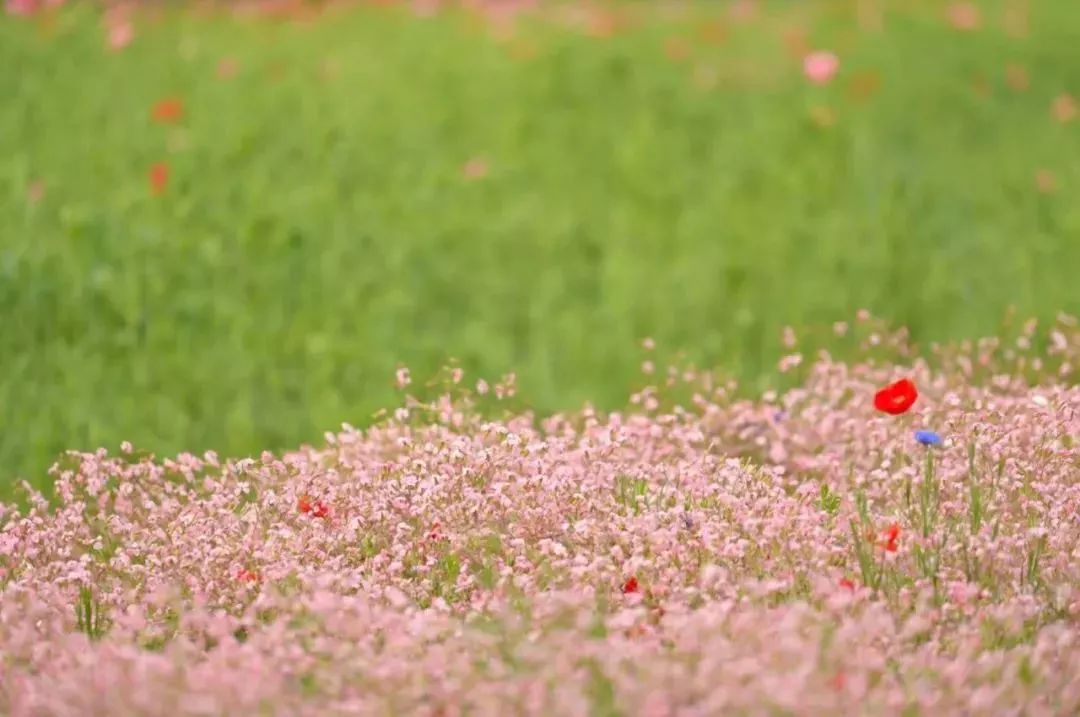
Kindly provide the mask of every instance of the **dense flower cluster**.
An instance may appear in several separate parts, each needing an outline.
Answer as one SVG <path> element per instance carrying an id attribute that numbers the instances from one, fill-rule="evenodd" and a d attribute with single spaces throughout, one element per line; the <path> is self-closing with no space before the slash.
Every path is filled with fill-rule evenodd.
<path id="1" fill-rule="evenodd" d="M 800 386 L 751 401 L 733 396 L 730 385 L 688 371 L 636 395 L 630 411 L 603 414 L 590 410 L 540 420 L 526 413 L 495 420 L 472 403 L 483 397 L 446 393 L 427 403 L 411 399 L 388 420 L 363 432 L 346 427 L 322 448 L 225 462 L 212 455 L 157 461 L 133 452 L 74 454 L 56 468 L 57 506 L 36 495 L 27 511 L 4 505 L 0 521 L 0 713 L 18 715 L 401 714 L 871 714 L 1058 715 L 1080 711 L 1080 395 L 1069 366 L 1080 354 L 1080 333 L 1068 320 L 1050 332 L 1036 372 L 1029 373 L 1035 352 L 983 342 L 930 363 L 914 358 L 902 366 L 806 361 Z M 905 415 L 883 416 L 874 406 L 875 391 L 902 375 L 909 377 L 922 395 Z M 932 446 L 911 440 L 915 426 L 934 426 L 945 437 Z M 1000 356 L 1010 361 L 1008 374 L 994 372 Z"/>

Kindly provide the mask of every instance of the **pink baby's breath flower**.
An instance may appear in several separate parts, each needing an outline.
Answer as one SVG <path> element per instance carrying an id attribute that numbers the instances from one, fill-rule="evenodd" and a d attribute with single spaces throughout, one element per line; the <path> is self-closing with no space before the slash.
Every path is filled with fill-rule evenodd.
<path id="1" fill-rule="evenodd" d="M 778 370 L 782 373 L 786 373 L 801 364 L 803 360 L 802 354 L 796 353 L 781 358 L 778 365 Z"/>
<path id="2" fill-rule="evenodd" d="M 839 69 L 839 59 L 835 54 L 829 51 L 816 51 L 809 54 L 804 58 L 803 65 L 804 74 L 813 84 L 824 85 L 830 82 Z"/>
<path id="3" fill-rule="evenodd" d="M 852 329 L 903 360 L 844 363 L 807 353 L 800 386 L 754 393 L 684 365 L 673 365 L 620 411 L 581 410 L 542 417 L 507 407 L 496 417 L 476 407 L 471 393 L 451 391 L 426 402 L 414 396 L 361 431 L 345 424 L 321 446 L 231 461 L 208 452 L 156 460 L 130 451 L 70 453 L 53 470 L 55 500 L 28 491 L 24 506 L 0 504 L 0 623 L 5 679 L 0 681 L 0 715 L 157 714 L 164 698 L 171 715 L 302 713 L 394 714 L 415 705 L 434 714 L 591 714 L 601 699 L 632 713 L 666 715 L 690 698 L 699 713 L 828 715 L 858 710 L 887 714 L 912 703 L 936 715 L 1075 714 L 1080 703 L 1080 592 L 1077 588 L 1076 447 L 1069 437 L 1080 434 L 1080 391 L 1071 368 L 1080 364 L 1080 325 L 1065 315 L 1051 325 L 1024 323 L 1020 336 L 935 347 L 932 361 L 909 349 L 908 336 L 868 317 Z M 870 420 L 869 393 L 904 374 L 935 398 L 917 411 L 918 425 L 939 426 L 957 447 L 928 454 L 937 480 L 924 483 L 923 455 L 913 455 L 907 419 Z M 909 557 L 900 548 L 906 529 L 915 530 Z"/>
<path id="4" fill-rule="evenodd" d="M 402 367 L 402 368 L 397 369 L 395 376 L 396 382 L 397 389 L 403 389 L 411 383 L 410 371 L 406 368 Z"/>

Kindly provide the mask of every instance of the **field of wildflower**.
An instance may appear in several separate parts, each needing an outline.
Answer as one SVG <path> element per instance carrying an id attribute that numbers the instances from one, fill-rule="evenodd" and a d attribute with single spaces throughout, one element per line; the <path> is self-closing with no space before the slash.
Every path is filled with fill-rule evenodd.
<path id="1" fill-rule="evenodd" d="M 395 398 L 390 377 L 399 364 L 429 376 L 452 357 L 473 375 L 518 374 L 520 399 L 543 414 L 593 404 L 612 409 L 631 391 L 637 372 L 636 342 L 645 336 L 703 366 L 721 366 L 758 391 L 783 387 L 774 374 L 784 327 L 826 326 L 864 307 L 905 327 L 921 342 L 996 334 L 1008 306 L 1046 321 L 1062 310 L 1080 315 L 1074 268 L 1080 265 L 1080 108 L 1080 13 L 1072 0 L 886 1 L 881 0 L 640 2 L 491 0 L 368 2 L 109 3 L 3 0 L 0 45 L 0 487 L 20 477 L 45 487 L 47 467 L 66 449 L 92 450 L 128 440 L 163 454 L 211 449 L 236 456 L 295 447 L 346 421 L 362 427 Z"/>
<path id="2" fill-rule="evenodd" d="M 118 452 L 71 453 L 55 469 L 57 505 L 37 494 L 26 513 L 4 506 L 0 522 L 0 713 L 15 715 L 838 715 L 1076 715 L 1080 706 L 1080 330 L 1071 316 L 1041 329 L 1031 321 L 1010 341 L 991 339 L 914 354 L 905 332 L 888 332 L 864 314 L 852 325 L 836 325 L 863 359 L 842 364 L 825 353 L 786 363 L 800 380 L 788 391 L 740 400 L 731 383 L 686 366 L 656 364 L 648 341 L 642 368 L 651 381 L 616 412 L 584 410 L 541 418 L 501 406 L 514 397 L 513 380 L 487 385 L 453 366 L 426 384 L 400 369 L 401 406 L 365 431 L 346 426 L 319 448 L 234 460 L 188 454 L 158 461 L 125 444 Z"/>
<path id="3" fill-rule="evenodd" d="M 1071 0 L 619 2 L 560 0 L 256 0 L 196 3 L 5 0 L 0 33 L 0 645 L 0 714 L 15 717 L 204 717 L 326 715 L 709 717 L 716 715 L 1069 716 L 1080 714 L 1080 272 L 1080 9 Z"/>

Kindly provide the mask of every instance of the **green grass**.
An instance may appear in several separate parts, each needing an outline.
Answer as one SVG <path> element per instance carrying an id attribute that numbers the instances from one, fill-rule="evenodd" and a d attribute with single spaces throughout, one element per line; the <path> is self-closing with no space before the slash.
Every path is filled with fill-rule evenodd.
<path id="1" fill-rule="evenodd" d="M 779 353 L 779 328 L 849 318 L 858 306 L 910 327 L 918 340 L 993 332 L 1008 304 L 1039 317 L 1080 309 L 1080 120 L 1064 125 L 1051 118 L 1050 103 L 1063 91 L 1080 97 L 1080 10 L 1071 0 L 1035 2 L 1029 38 L 1011 38 L 999 28 L 1000 3 L 984 3 L 985 28 L 959 34 L 943 23 L 937 3 L 887 16 L 883 34 L 857 29 L 852 3 L 772 3 L 750 24 L 732 24 L 721 47 L 699 41 L 701 19 L 722 13 L 710 2 L 675 20 L 636 5 L 641 24 L 605 41 L 536 21 L 522 24 L 518 46 L 499 42 L 462 14 L 420 22 L 399 9 L 336 12 L 328 21 L 297 24 L 168 13 L 140 21 L 137 41 L 123 53 L 104 52 L 99 17 L 85 7 L 65 10 L 51 23 L 0 18 L 0 476 L 41 480 L 58 450 L 132 442 L 157 451 L 219 449 L 235 455 L 312 441 L 345 420 L 358 424 L 393 400 L 392 372 L 400 361 L 421 377 L 454 356 L 474 375 L 518 371 L 524 399 L 541 410 L 620 402 L 637 378 L 641 337 L 751 379 L 769 374 Z M 844 65 L 827 88 L 808 86 L 780 37 L 798 24 L 814 46 L 836 49 Z M 178 128 L 151 124 L 148 108 L 166 94 L 184 98 L 187 116 Z M 163 158 L 173 167 L 167 195 L 150 197 L 146 170 Z M 880 92 L 860 101 L 849 92 L 853 78 L 870 71 L 881 77 Z M 481 181 L 463 182 L 460 167 L 473 156 L 487 157 L 492 171 Z M 1027 67 L 1031 88 L 1015 92 L 1004 81 L 1009 62 Z M 673 35 L 691 41 L 691 60 L 672 61 L 663 48 Z M 1042 167 L 1055 173 L 1059 191 L 1040 194 L 1033 178 Z M 811 121 L 811 107 L 830 106 L 837 123 L 825 130 Z M 226 82 L 214 75 L 222 58 L 235 57 L 240 71 Z M 37 178 L 47 186 L 43 202 L 27 203 L 26 186 Z M 694 82 L 711 68 L 719 82 L 709 90 Z M 513 58 L 521 42 L 536 48 L 530 59 Z"/>

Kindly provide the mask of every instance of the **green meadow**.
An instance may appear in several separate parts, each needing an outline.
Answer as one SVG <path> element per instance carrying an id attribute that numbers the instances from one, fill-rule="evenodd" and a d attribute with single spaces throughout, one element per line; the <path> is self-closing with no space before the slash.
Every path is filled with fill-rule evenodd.
<path id="1" fill-rule="evenodd" d="M 315 442 L 345 421 L 361 426 L 395 400 L 394 370 L 408 365 L 418 382 L 455 358 L 471 378 L 517 372 L 520 398 L 538 411 L 620 405 L 640 379 L 641 338 L 759 386 L 775 380 L 783 327 L 824 327 L 866 308 L 927 342 L 995 333 L 1008 307 L 1042 319 L 1080 308 L 1080 7 L 1070 0 L 981 2 L 974 28 L 957 29 L 939 3 L 911 3 L 875 16 L 873 1 L 761 3 L 745 18 L 723 3 L 615 5 L 588 21 L 561 4 L 519 18 L 509 32 L 466 10 L 419 19 L 406 6 L 337 8 L 315 18 L 246 17 L 171 7 L 136 14 L 134 42 L 118 52 L 105 47 L 101 14 L 86 4 L 27 18 L 0 16 L 0 481 L 46 482 L 46 469 L 63 449 L 115 448 L 123 439 L 158 453 L 215 449 L 233 456 Z M 825 85 L 804 77 L 801 53 L 815 48 L 836 53 L 840 71 Z M 182 117 L 154 122 L 153 106 L 166 97 L 182 101 Z M 156 193 L 147 178 L 155 162 L 168 165 L 167 184 Z"/>

